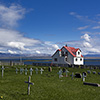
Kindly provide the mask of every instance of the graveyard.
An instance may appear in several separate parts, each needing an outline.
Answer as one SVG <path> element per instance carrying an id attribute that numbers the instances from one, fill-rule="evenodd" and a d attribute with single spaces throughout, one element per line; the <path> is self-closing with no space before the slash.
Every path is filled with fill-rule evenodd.
<path id="1" fill-rule="evenodd" d="M 24 66 L 19 65 L 21 66 L 3 66 L 5 67 L 0 66 L 1 67 L 0 76 L 0 99 L 5 100 L 100 100 L 100 87 L 88 85 L 84 85 L 83 82 L 95 83 L 100 84 L 100 69 L 86 68 L 75 68 L 57 67 L 52 67 L 52 71 L 50 71 L 49 67 L 43 66 L 42 67 L 38 66 Z M 83 76 L 80 78 L 75 77 L 75 73 L 77 75 L 79 74 Z M 85 74 L 82 75 L 83 71 L 84 72 L 86 73 L 86 77 Z M 64 68 L 65 70 L 63 70 Z M 64 73 L 62 72 L 64 71 Z"/>

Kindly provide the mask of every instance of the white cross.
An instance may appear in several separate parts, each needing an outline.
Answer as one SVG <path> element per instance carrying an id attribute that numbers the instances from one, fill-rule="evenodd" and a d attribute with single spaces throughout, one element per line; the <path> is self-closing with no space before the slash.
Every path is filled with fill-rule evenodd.
<path id="1" fill-rule="evenodd" d="M 18 73 L 18 69 L 16 67 L 16 75 Z"/>
<path id="2" fill-rule="evenodd" d="M 4 70 L 4 66 L 2 66 L 1 70 L 2 68 L 2 78 L 3 76 Z"/>
<path id="3" fill-rule="evenodd" d="M 85 80 L 85 76 L 83 72 L 82 79 L 84 82 Z"/>
<path id="4" fill-rule="evenodd" d="M 28 95 L 30 95 L 30 85 L 34 85 L 35 84 L 31 82 L 31 77 L 29 75 L 28 82 L 26 80 L 25 83 L 28 83 Z"/>
<path id="5" fill-rule="evenodd" d="M 38 68 L 36 68 L 35 72 L 36 70 L 36 74 L 38 74 Z"/>
<path id="6" fill-rule="evenodd" d="M 24 70 L 23 68 L 20 68 L 20 74 L 22 74 Z"/>
<path id="7" fill-rule="evenodd" d="M 68 72 L 70 71 L 66 70 L 65 73 L 66 71 L 66 78 L 68 76 Z"/>
<path id="8" fill-rule="evenodd" d="M 43 71 L 45 71 L 41 68 L 40 72 L 41 70 L 41 75 Z"/>
<path id="9" fill-rule="evenodd" d="M 60 69 L 58 73 L 59 74 L 59 78 L 62 77 L 62 69 Z"/>
<path id="10" fill-rule="evenodd" d="M 33 69 L 31 67 L 30 69 L 30 74 L 32 77 L 32 73 Z"/>
<path id="11" fill-rule="evenodd" d="M 27 75 L 27 71 L 28 71 L 26 67 L 25 69 L 25 75 Z"/>

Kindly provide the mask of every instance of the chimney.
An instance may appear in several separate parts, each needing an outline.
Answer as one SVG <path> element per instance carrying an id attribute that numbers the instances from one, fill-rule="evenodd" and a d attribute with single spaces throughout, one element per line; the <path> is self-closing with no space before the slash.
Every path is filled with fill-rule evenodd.
<path id="1" fill-rule="evenodd" d="M 65 46 L 67 47 L 67 43 Z"/>

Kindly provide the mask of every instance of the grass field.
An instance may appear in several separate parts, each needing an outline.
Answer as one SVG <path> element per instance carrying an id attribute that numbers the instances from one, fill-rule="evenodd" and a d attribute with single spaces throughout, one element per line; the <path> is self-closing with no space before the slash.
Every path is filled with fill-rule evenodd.
<path id="1" fill-rule="evenodd" d="M 83 85 L 82 79 L 78 78 L 74 78 L 72 81 L 70 74 L 71 76 L 72 72 L 76 73 L 77 72 L 81 73 L 90 69 L 69 68 L 67 68 L 69 71 L 69 76 L 67 77 L 63 77 L 59 79 L 59 75 L 57 73 L 59 70 L 60 69 L 56 67 L 55 69 L 53 66 L 53 70 L 52 72 L 48 72 L 48 67 L 43 67 L 45 71 L 44 71 L 42 75 L 41 76 L 40 71 L 37 75 L 35 72 L 35 66 L 32 66 L 34 70 L 33 73 L 32 77 L 31 75 L 31 81 L 35 84 L 31 86 L 31 94 L 29 95 L 27 95 L 27 92 L 28 84 L 25 83 L 25 81 L 28 81 L 29 72 L 28 71 L 28 75 L 18 73 L 17 75 L 15 72 L 15 68 L 17 67 L 6 67 L 5 70 L 4 76 L 2 79 L 1 74 L 1 70 L 0 73 L 0 98 L 1 96 L 4 97 L 0 99 L 5 100 L 100 100 L 100 88 L 98 87 L 91 86 L 85 85 Z M 86 82 L 100 83 L 100 75 L 91 73 L 87 75 Z M 93 69 L 90 71 L 94 71 L 99 72 L 100 70 L 98 69 L 93 70 Z M 31 66 L 28 66 L 28 70 L 30 67 Z M 25 66 L 21 66 L 24 68 L 25 68 Z M 19 66 L 18 68 L 20 68 Z M 40 67 L 39 68 L 40 70 Z"/>

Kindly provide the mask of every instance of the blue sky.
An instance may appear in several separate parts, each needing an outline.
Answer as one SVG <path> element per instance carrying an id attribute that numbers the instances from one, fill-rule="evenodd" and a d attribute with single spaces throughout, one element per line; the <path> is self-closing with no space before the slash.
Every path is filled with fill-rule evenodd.
<path id="1" fill-rule="evenodd" d="M 100 54 L 100 41 L 99 43 L 100 37 L 100 0 L 0 0 L 0 52 L 8 53 L 26 53 L 33 54 L 35 53 L 40 54 L 44 54 L 44 53 L 53 55 L 52 54 L 59 48 L 60 48 L 66 44 L 68 44 L 68 46 L 72 46 L 76 48 L 80 48 L 81 49 L 83 54 Z"/>

